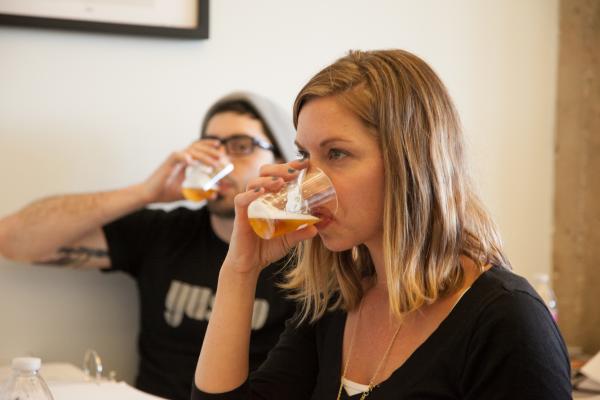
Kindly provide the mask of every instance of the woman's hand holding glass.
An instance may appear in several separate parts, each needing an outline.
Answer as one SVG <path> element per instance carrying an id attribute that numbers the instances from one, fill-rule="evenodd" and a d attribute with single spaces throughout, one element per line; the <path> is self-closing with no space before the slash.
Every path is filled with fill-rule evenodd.
<path id="1" fill-rule="evenodd" d="M 241 273 L 258 272 L 263 268 L 287 255 L 294 246 L 301 241 L 314 237 L 317 233 L 316 228 L 312 225 L 304 227 L 281 236 L 268 240 L 261 239 L 254 231 L 248 220 L 248 208 L 251 203 L 267 192 L 276 192 L 282 189 L 286 183 L 296 179 L 301 170 L 308 167 L 308 160 L 298 160 L 285 164 L 278 164 L 266 165 L 261 168 L 260 176 L 248 183 L 247 191 L 236 196 L 235 201 L 235 209 L 236 213 L 233 232 L 229 249 L 225 262 L 236 271 Z"/>

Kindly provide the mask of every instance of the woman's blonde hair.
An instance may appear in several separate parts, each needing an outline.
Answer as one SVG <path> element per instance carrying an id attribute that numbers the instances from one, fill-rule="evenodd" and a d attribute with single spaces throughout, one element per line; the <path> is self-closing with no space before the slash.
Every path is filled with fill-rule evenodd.
<path id="1" fill-rule="evenodd" d="M 459 257 L 464 254 L 482 268 L 488 263 L 509 268 L 496 227 L 471 188 L 464 157 L 463 142 L 458 115 L 444 85 L 432 69 L 418 57 L 403 50 L 381 50 L 377 51 L 354 51 L 317 73 L 300 91 L 294 105 L 294 125 L 303 108 L 311 99 L 332 96 L 356 115 L 378 139 L 383 159 L 385 174 L 383 241 L 384 260 L 391 313 L 400 318 L 405 314 L 456 290 L 462 282 L 463 275 Z M 363 245 L 341 252 L 327 250 L 318 236 L 299 245 L 296 251 L 297 266 L 288 273 L 285 287 L 292 290 L 292 296 L 302 304 L 300 320 L 316 320 L 329 309 L 353 310 L 359 303 L 363 294 L 362 279 L 374 275 L 374 270 L 368 250 Z"/>

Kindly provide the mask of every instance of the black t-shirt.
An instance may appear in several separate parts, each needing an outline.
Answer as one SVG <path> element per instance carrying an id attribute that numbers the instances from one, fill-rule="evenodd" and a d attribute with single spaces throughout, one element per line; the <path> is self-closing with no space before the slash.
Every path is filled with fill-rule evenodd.
<path id="1" fill-rule="evenodd" d="M 528 283 L 522 278 L 503 268 L 494 267 L 479 277 L 437 329 L 387 380 L 376 386 L 367 399 L 438 400 L 453 399 L 474 400 L 519 399 L 536 400 L 571 399 L 570 366 L 564 342 L 555 323 L 546 307 Z M 192 399 L 284 399 L 288 400 L 313 399 L 336 399 L 340 382 L 343 336 L 346 314 L 340 310 L 328 314 L 313 324 L 305 324 L 297 328 L 290 324 L 263 365 L 239 389 L 223 394 L 205 394 L 194 387 Z M 360 399 L 361 393 L 349 397 L 343 389 L 341 399 Z"/>
<path id="2" fill-rule="evenodd" d="M 161 210 L 141 210 L 106 225 L 103 230 L 107 239 L 112 266 L 108 271 L 123 271 L 131 275 L 137 282 L 140 304 L 139 367 L 136 385 L 139 389 L 170 399 L 188 399 L 197 360 L 210 315 L 220 268 L 227 252 L 228 244 L 219 239 L 211 229 L 209 212 L 205 209 L 195 210 L 178 208 L 169 212 Z M 250 365 L 253 370 L 260 365 L 271 348 L 275 345 L 287 319 L 292 315 L 294 308 L 292 303 L 284 299 L 284 293 L 274 285 L 280 276 L 279 272 L 283 263 L 269 265 L 261 274 L 257 288 L 252 325 Z"/>

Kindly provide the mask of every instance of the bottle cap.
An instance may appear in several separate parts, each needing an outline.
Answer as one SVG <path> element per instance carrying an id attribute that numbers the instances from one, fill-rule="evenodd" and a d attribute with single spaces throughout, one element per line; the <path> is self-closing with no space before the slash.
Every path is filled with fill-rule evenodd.
<path id="1" fill-rule="evenodd" d="M 36 357 L 19 357 L 13 359 L 11 365 L 14 370 L 23 371 L 38 371 L 41 367 L 41 359 Z"/>

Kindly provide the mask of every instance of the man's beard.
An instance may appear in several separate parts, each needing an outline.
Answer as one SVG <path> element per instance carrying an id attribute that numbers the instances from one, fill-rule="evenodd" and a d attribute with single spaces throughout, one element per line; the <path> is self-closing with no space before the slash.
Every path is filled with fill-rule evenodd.
<path id="1" fill-rule="evenodd" d="M 222 218 L 233 219 L 235 216 L 235 208 L 233 203 L 233 199 L 231 199 L 224 197 L 219 193 L 216 200 L 209 200 L 207 203 L 207 207 L 210 213 L 218 217 Z"/>

